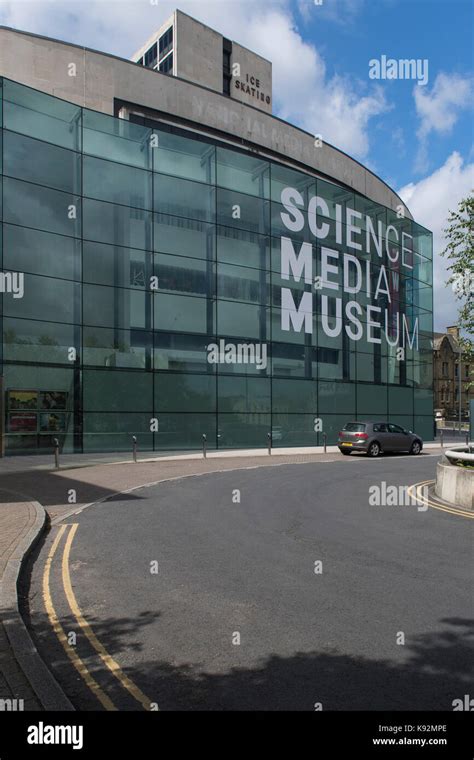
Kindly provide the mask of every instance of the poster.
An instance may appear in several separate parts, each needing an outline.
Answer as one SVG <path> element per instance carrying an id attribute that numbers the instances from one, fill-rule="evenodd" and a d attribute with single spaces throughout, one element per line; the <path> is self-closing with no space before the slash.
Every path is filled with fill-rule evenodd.
<path id="1" fill-rule="evenodd" d="M 11 410 L 32 409 L 36 409 L 38 406 L 38 391 L 16 390 L 8 390 L 8 403 L 7 408 Z"/>
<path id="2" fill-rule="evenodd" d="M 8 414 L 8 431 L 12 433 L 37 433 L 37 414 L 30 412 L 16 412 Z"/>
<path id="3" fill-rule="evenodd" d="M 50 410 L 60 409 L 62 410 L 66 408 L 67 396 L 67 392 L 61 391 L 40 391 L 40 409 L 52 409 Z"/>
<path id="4" fill-rule="evenodd" d="M 57 413 L 52 411 L 50 412 L 40 414 L 40 432 L 44 433 L 45 432 L 65 432 L 65 413 Z"/>

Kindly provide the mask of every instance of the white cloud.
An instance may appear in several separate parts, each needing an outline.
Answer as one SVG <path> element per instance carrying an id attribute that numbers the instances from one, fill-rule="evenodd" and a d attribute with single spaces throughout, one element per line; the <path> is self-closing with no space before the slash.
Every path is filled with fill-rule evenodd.
<path id="1" fill-rule="evenodd" d="M 448 278 L 446 258 L 439 256 L 446 244 L 444 232 L 449 212 L 456 209 L 460 200 L 468 195 L 474 189 L 474 163 L 465 163 L 459 153 L 455 151 L 447 159 L 445 163 L 430 175 L 416 183 L 411 183 L 398 190 L 399 194 L 414 216 L 415 220 L 433 232 L 434 279 L 435 329 L 441 331 L 448 325 L 457 323 L 457 304 L 451 288 L 444 286 Z"/>
<path id="2" fill-rule="evenodd" d="M 462 110 L 471 108 L 473 89 L 471 77 L 463 77 L 457 74 L 447 74 L 442 72 L 437 75 L 431 91 L 424 87 L 415 84 L 413 92 L 417 114 L 420 122 L 417 134 L 420 144 L 416 159 L 416 168 L 420 171 L 426 171 L 428 166 L 428 160 L 427 139 L 431 132 L 443 135 L 449 134 L 456 123 Z"/>
<path id="3" fill-rule="evenodd" d="M 234 2 L 230 0 L 181 0 L 179 8 L 272 61 L 273 65 L 274 113 L 314 134 L 322 134 L 324 140 L 359 158 L 365 158 L 369 150 L 369 125 L 372 119 L 389 110 L 382 89 L 378 86 L 355 82 L 348 77 L 328 75 L 324 61 L 316 48 L 305 42 L 296 27 L 289 0 L 258 0 Z M 2 4 L 0 23 L 62 39 L 126 57 L 131 55 L 174 10 L 176 0 L 160 0 L 157 5 L 151 5 L 150 0 L 88 0 L 77 5 L 76 0 L 17 0 Z M 331 12 L 337 18 L 344 19 L 361 7 L 361 0 L 338 0 Z M 314 6 L 314 13 L 322 12 L 323 7 Z"/>

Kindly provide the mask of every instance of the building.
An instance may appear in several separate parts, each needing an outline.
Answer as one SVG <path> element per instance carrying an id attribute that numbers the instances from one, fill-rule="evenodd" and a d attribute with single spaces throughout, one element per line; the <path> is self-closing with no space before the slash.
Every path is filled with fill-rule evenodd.
<path id="1" fill-rule="evenodd" d="M 272 113 L 272 67 L 270 62 L 235 42 L 225 38 L 217 32 L 177 9 L 173 14 L 147 41 L 132 57 L 133 61 L 146 67 L 170 74 L 228 96 L 269 113 Z"/>
<path id="2" fill-rule="evenodd" d="M 450 325 L 445 333 L 435 333 L 433 342 L 434 356 L 433 378 L 434 384 L 434 405 L 436 411 L 440 411 L 446 420 L 455 421 L 459 420 L 459 394 L 461 388 L 461 415 L 463 419 L 468 418 L 470 401 L 474 399 L 474 387 L 469 387 L 472 376 L 472 368 L 470 362 L 465 360 L 461 352 L 459 344 L 459 327 Z"/>
<path id="3" fill-rule="evenodd" d="M 432 235 L 413 219 L 397 194 L 368 169 L 333 146 L 271 115 L 271 70 L 268 63 L 179 12 L 138 53 L 134 62 L 60 41 L 0 27 L 0 74 L 2 274 L 2 399 L 7 453 L 50 450 L 56 436 L 64 451 L 128 450 L 135 434 L 141 450 L 198 449 L 205 433 L 209 447 L 265 446 L 270 432 L 275 446 L 322 444 L 324 433 L 331 444 L 346 421 L 356 418 L 386 418 L 431 440 L 433 429 L 432 348 Z M 225 82 L 228 71 L 241 82 L 258 78 L 263 100 Z M 173 52 L 169 72 L 155 70 Z"/>

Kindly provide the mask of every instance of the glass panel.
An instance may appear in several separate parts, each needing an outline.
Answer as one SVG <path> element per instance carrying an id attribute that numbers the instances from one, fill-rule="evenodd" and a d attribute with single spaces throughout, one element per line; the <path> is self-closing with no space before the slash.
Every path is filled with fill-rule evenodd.
<path id="1" fill-rule="evenodd" d="M 120 164 L 84 156 L 83 163 L 83 194 L 87 197 L 142 209 L 151 209 L 151 172 L 147 172 Z"/>
<path id="2" fill-rule="evenodd" d="M 211 335 L 215 333 L 215 305 L 208 303 L 202 298 L 170 295 L 158 292 L 154 297 L 154 328 L 158 330 L 202 333 Z"/>
<path id="3" fill-rule="evenodd" d="M 151 249 L 151 213 L 143 210 L 118 206 L 108 203 L 83 199 L 83 235 L 85 239 L 98 242 L 102 242 L 134 248 L 145 249 Z"/>
<path id="4" fill-rule="evenodd" d="M 165 291 L 169 292 L 210 298 L 215 295 L 215 273 L 213 264 L 204 260 L 179 257 L 156 253 L 154 257 L 154 275 L 158 277 L 158 287 L 160 292 Z"/>
<path id="5" fill-rule="evenodd" d="M 212 144 L 196 139 L 191 139 L 163 130 L 153 130 L 158 137 L 158 146 L 153 150 L 154 170 L 163 174 L 168 174 L 211 184 L 215 184 L 215 148 Z"/>
<path id="6" fill-rule="evenodd" d="M 24 296 L 16 299 L 10 292 L 4 296 L 3 312 L 8 316 L 68 323 L 81 323 L 80 283 L 28 274 L 24 275 Z"/>
<path id="7" fill-rule="evenodd" d="M 81 251 L 81 240 L 30 229 L 3 224 L 4 242 L 4 265 L 6 269 L 48 275 L 54 277 L 70 279 L 80 279 Z"/>
<path id="8" fill-rule="evenodd" d="M 236 266 L 222 264 L 218 264 L 217 271 L 217 295 L 222 299 L 236 300 L 237 301 L 265 304 L 269 302 L 270 291 L 269 282 L 269 275 L 265 271 Z"/>
<path id="9" fill-rule="evenodd" d="M 53 446 L 53 438 L 58 437 L 60 444 L 60 450 L 66 453 L 71 452 L 74 446 L 74 431 L 79 429 L 79 416 L 74 410 L 79 399 L 77 395 L 78 386 L 75 382 L 78 373 L 71 368 L 47 367 L 48 366 L 4 364 L 4 384 L 7 402 L 6 439 L 6 449 L 12 452 L 16 451 L 26 453 L 42 450 L 51 454 Z M 29 392 L 27 398 L 18 394 L 21 390 Z"/>
<path id="10" fill-rule="evenodd" d="M 219 376 L 217 385 L 218 397 L 218 410 L 220 413 L 225 412 L 254 413 L 252 414 L 271 412 L 270 391 L 270 380 L 264 378 L 228 376 Z"/>
<path id="11" fill-rule="evenodd" d="M 206 433 L 208 449 L 215 448 L 216 434 L 216 414 L 183 413 L 177 414 L 161 412 L 159 416 L 159 432 L 155 434 L 155 450 L 162 451 L 202 449 L 202 435 Z"/>
<path id="12" fill-rule="evenodd" d="M 165 214 L 154 214 L 154 250 L 179 255 L 207 259 L 205 258 L 215 259 L 215 226 L 194 220 L 169 216 Z"/>
<path id="13" fill-rule="evenodd" d="M 151 307 L 152 294 L 148 291 L 117 288 L 94 285 L 83 285 L 84 324 L 108 327 L 145 329 L 147 325 L 147 313 Z"/>
<path id="14" fill-rule="evenodd" d="M 234 229 L 227 227 L 217 226 L 217 257 L 218 261 L 266 270 L 269 269 L 269 238 L 261 235 L 244 230 Z"/>
<path id="15" fill-rule="evenodd" d="M 354 417 L 355 405 L 355 384 L 349 383 L 343 383 L 332 381 L 321 381 L 318 386 L 318 407 L 320 415 L 333 414 L 331 413 L 342 412 L 350 414 Z M 346 419 L 343 424 L 349 420 Z"/>
<path id="16" fill-rule="evenodd" d="M 270 206 L 269 201 L 263 200 L 247 195 L 227 190 L 217 189 L 217 222 L 221 225 L 234 228 L 238 228 L 265 235 L 270 233 L 270 220 L 269 216 Z"/>
<path id="17" fill-rule="evenodd" d="M 242 412 L 237 414 L 220 413 L 218 416 L 218 447 L 223 449 L 230 448 L 262 448 L 268 445 L 267 435 L 271 428 L 271 418 L 269 414 L 261 413 L 253 413 L 247 414 Z"/>
<path id="18" fill-rule="evenodd" d="M 81 185 L 81 167 L 80 154 L 14 133 L 4 130 L 4 174 L 15 178 L 50 187 L 70 193 L 80 193 Z"/>
<path id="19" fill-rule="evenodd" d="M 71 347 L 80 348 L 80 328 L 65 324 L 40 321 L 31 321 L 24 319 L 12 319 L 4 317 L 3 322 L 4 360 L 9 361 L 30 362 L 36 364 L 42 364 L 53 363 L 71 365 L 68 352 Z"/>
<path id="20" fill-rule="evenodd" d="M 211 337 L 181 334 L 174 334 L 154 332 L 154 370 L 167 371 L 178 370 L 189 372 L 215 372 L 216 365 L 208 362 L 208 353 L 207 346 L 215 340 Z"/>
<path id="21" fill-rule="evenodd" d="M 80 198 L 65 193 L 20 181 L 4 177 L 3 183 L 4 193 L 4 220 L 15 224 L 24 225 L 26 220 L 29 226 L 38 229 L 71 236 L 80 236 L 80 222 L 81 202 Z"/>
<path id="22" fill-rule="evenodd" d="M 366 414 L 386 417 L 387 413 L 387 385 L 379 386 L 371 384 L 358 383 L 357 388 L 357 414 Z"/>
<path id="23" fill-rule="evenodd" d="M 151 347 L 152 337 L 151 333 L 136 329 L 126 330 L 107 329 L 96 327 L 83 327 L 83 364 L 104 367 L 111 367 L 145 369 L 151 369 L 151 358 L 147 363 L 147 357 L 151 357 Z"/>
<path id="24" fill-rule="evenodd" d="M 84 129 L 83 133 L 84 145 L 84 153 L 119 163 L 132 165 L 144 169 L 150 169 L 153 148 L 150 147 L 151 129 L 147 128 L 124 119 L 120 119 L 84 109 L 83 114 Z"/>
<path id="25" fill-rule="evenodd" d="M 245 336 L 249 338 L 264 339 L 269 333 L 268 317 L 269 311 L 267 307 L 228 301 L 217 301 L 217 323 L 219 333 L 231 336 Z"/>
<path id="26" fill-rule="evenodd" d="M 265 198 L 269 198 L 269 163 L 258 157 L 242 154 L 236 151 L 219 148 L 217 150 L 217 185 L 233 190 Z"/>
<path id="27" fill-rule="evenodd" d="M 81 150 L 81 108 L 75 105 L 10 81 L 4 79 L 4 128 L 73 150 Z"/>
<path id="28" fill-rule="evenodd" d="M 167 374 L 155 374 L 155 388 L 154 392 L 155 404 L 155 409 L 159 418 L 161 412 L 214 412 L 216 408 L 216 383 L 215 376 L 209 375 L 192 375 L 165 373 Z"/>
<path id="29" fill-rule="evenodd" d="M 154 174 L 154 211 L 162 213 L 211 222 L 215 220 L 215 189 L 210 186 L 160 174 Z"/>
<path id="30" fill-rule="evenodd" d="M 272 410 L 275 412 L 294 413 L 299 412 L 316 413 L 317 407 L 317 382 L 310 380 L 274 380 L 272 382 Z"/>
<path id="31" fill-rule="evenodd" d="M 152 418 L 152 383 L 153 377 L 152 373 L 138 372 L 132 372 L 111 369 L 109 370 L 84 370 L 83 375 L 83 403 L 85 411 L 122 412 L 149 412 Z M 149 432 L 150 428 L 148 424 L 142 428 L 144 432 Z"/>
<path id="32" fill-rule="evenodd" d="M 123 287 L 144 289 L 149 287 L 150 279 L 150 261 L 152 254 L 139 250 L 85 241 L 83 245 L 83 278 L 85 282 L 98 283 Z"/>

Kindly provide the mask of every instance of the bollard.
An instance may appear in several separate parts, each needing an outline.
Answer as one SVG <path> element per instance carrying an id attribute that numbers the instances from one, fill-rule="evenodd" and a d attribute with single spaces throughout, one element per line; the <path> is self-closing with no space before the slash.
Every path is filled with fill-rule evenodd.
<path id="1" fill-rule="evenodd" d="M 323 439 L 324 453 L 328 452 L 327 451 L 327 435 L 324 431 L 323 434 Z"/>
<path id="2" fill-rule="evenodd" d="M 465 440 L 466 444 L 466 446 L 469 446 L 469 434 L 470 433 L 466 432 Z"/>
<path id="3" fill-rule="evenodd" d="M 137 462 L 137 438 L 136 436 L 132 436 L 132 441 L 133 461 L 136 462 Z"/>
<path id="4" fill-rule="evenodd" d="M 55 465 L 55 469 L 59 469 L 59 441 L 57 438 L 53 438 L 54 450 Z"/>
<path id="5" fill-rule="evenodd" d="M 203 454 L 203 458 L 206 458 L 207 456 L 207 438 L 206 434 L 203 434 L 202 437 Z"/>
<path id="6" fill-rule="evenodd" d="M 440 445 L 442 449 L 443 447 L 443 431 L 441 428 L 440 433 Z"/>
<path id="7" fill-rule="evenodd" d="M 268 455 L 271 455 L 272 439 L 271 432 L 267 433 L 268 452 Z"/>

